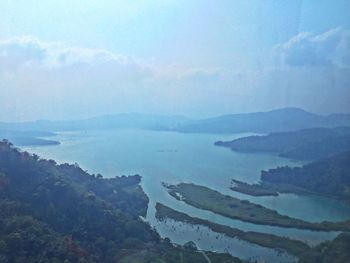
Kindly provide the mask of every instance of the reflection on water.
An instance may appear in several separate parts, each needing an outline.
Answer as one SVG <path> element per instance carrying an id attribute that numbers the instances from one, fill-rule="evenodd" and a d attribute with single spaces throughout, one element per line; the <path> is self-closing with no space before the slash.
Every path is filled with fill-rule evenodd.
<path id="1" fill-rule="evenodd" d="M 350 208 L 341 202 L 319 197 L 298 196 L 291 194 L 284 194 L 277 197 L 252 197 L 234 192 L 228 188 L 232 178 L 251 183 L 259 182 L 260 170 L 272 168 L 283 165 L 301 165 L 295 162 L 275 156 L 263 154 L 249 154 L 237 153 L 221 147 L 217 147 L 212 144 L 218 140 L 231 140 L 244 135 L 185 134 L 170 132 L 135 130 L 111 130 L 112 131 L 76 132 L 60 133 L 55 139 L 60 141 L 62 145 L 24 148 L 46 158 L 51 158 L 61 162 L 79 163 L 82 168 L 94 173 L 100 173 L 107 177 L 126 174 L 139 174 L 143 176 L 142 185 L 150 199 L 150 203 L 147 218 L 151 225 L 158 226 L 159 231 L 166 234 L 174 241 L 182 243 L 192 239 L 193 233 L 187 231 L 189 226 L 177 225 L 177 231 L 168 231 L 167 226 L 159 227 L 161 224 L 154 217 L 154 204 L 158 201 L 177 210 L 218 223 L 246 230 L 256 231 L 292 237 L 306 241 L 310 244 L 316 244 L 323 240 L 332 238 L 338 234 L 334 232 L 328 233 L 259 225 L 234 220 L 189 206 L 170 197 L 161 185 L 163 181 L 168 183 L 189 182 L 207 186 L 223 193 L 254 202 L 276 210 L 280 213 L 314 222 L 326 220 L 337 221 L 350 218 Z M 200 245 L 207 249 L 204 244 L 208 244 L 209 248 L 213 250 L 218 250 L 222 249 L 214 237 L 210 234 L 208 237 L 202 236 Z M 254 249 L 255 256 L 264 255 L 265 250 Z M 182 231 L 181 240 L 176 236 Z"/>

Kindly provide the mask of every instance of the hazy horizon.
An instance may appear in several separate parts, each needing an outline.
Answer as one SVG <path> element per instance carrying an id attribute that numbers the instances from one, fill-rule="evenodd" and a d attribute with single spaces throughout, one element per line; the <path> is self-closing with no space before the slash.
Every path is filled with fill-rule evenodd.
<path id="1" fill-rule="evenodd" d="M 69 120 L 86 118 L 108 114 L 131 112 L 168 115 L 183 115 L 195 118 L 204 118 L 225 114 L 264 111 L 287 107 L 297 107 L 317 114 L 350 113 L 350 20 L 347 12 L 350 8 L 350 2 L 346 1 L 267 1 L 222 1 L 218 4 L 211 1 L 178 1 L 172 0 L 130 1 L 54 1 L 39 3 L 32 1 L 4 1 L 0 3 L 0 121 L 13 122 L 47 119 L 52 120 Z"/>
<path id="2" fill-rule="evenodd" d="M 0 119 L 0 123 L 22 123 L 29 122 L 52 121 L 76 121 L 85 120 L 103 117 L 123 115 L 143 115 L 147 116 L 170 117 L 181 117 L 185 118 L 189 120 L 195 120 L 208 119 L 223 116 L 229 115 L 259 113 L 264 113 L 268 112 L 289 109 L 293 109 L 305 111 L 308 113 L 315 114 L 321 116 L 327 116 L 335 114 L 350 114 L 350 113 L 339 112 L 329 113 L 319 113 L 308 111 L 304 109 L 296 107 L 286 107 L 282 108 L 275 108 L 267 110 L 257 111 L 236 112 L 219 114 L 217 115 L 210 115 L 194 116 L 182 114 L 168 114 L 156 113 L 134 112 L 123 112 L 109 113 L 87 116 L 85 117 L 83 116 L 79 118 L 65 118 L 57 119 L 53 118 L 41 119 L 31 119 L 16 121 L 4 121 Z"/>

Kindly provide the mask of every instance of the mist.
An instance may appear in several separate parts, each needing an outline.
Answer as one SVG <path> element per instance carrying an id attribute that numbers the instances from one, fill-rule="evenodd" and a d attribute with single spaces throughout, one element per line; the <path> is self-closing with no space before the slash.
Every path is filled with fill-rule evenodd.
<path id="1" fill-rule="evenodd" d="M 298 107 L 316 113 L 326 114 L 344 112 L 350 112 L 350 98 L 349 94 L 350 80 L 350 39 L 349 22 L 346 18 L 349 5 L 345 0 L 336 5 L 331 1 L 324 1 L 322 5 L 311 2 L 298 1 L 279 3 L 268 1 L 263 5 L 257 1 L 224 1 L 219 5 L 205 1 L 200 4 L 194 1 L 152 1 L 148 5 L 141 1 L 132 3 L 105 1 L 95 12 L 93 1 L 84 7 L 64 1 L 42 4 L 46 12 L 37 13 L 32 7 L 33 3 L 27 2 L 12 3 L 8 2 L 1 3 L 0 62 L 0 121 L 22 121 L 42 119 L 78 119 L 113 113 L 127 113 L 134 112 L 171 115 L 185 115 L 192 118 L 201 118 L 231 113 L 262 111 L 286 107 Z M 59 22 L 54 22 L 47 16 L 52 16 Z M 282 22 L 288 18 L 288 25 Z M 20 24 L 15 17 L 20 17 Z"/>

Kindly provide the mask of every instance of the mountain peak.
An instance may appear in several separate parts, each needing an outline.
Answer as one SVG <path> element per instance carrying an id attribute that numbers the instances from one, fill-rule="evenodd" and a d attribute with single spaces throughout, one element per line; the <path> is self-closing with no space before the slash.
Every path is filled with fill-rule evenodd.
<path id="1" fill-rule="evenodd" d="M 310 114 L 314 114 L 309 112 L 308 112 L 301 108 L 295 107 L 288 107 L 284 108 L 280 108 L 269 111 L 268 112 L 270 113 L 275 112 L 292 113 L 299 113 Z"/>

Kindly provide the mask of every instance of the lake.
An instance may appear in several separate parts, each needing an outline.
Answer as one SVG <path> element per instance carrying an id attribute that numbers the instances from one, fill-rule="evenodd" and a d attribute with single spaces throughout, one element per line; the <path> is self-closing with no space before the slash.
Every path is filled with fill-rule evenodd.
<path id="1" fill-rule="evenodd" d="M 194 208 L 172 198 L 162 186 L 162 182 L 170 183 L 189 182 L 207 186 L 223 193 L 254 202 L 273 209 L 283 214 L 313 222 L 319 222 L 324 220 L 335 221 L 350 219 L 350 207 L 341 202 L 325 198 L 310 196 L 299 196 L 292 194 L 283 194 L 277 197 L 252 197 L 234 192 L 229 189 L 232 178 L 252 183 L 259 182 L 261 170 L 284 165 L 296 166 L 300 163 L 273 155 L 263 154 L 237 153 L 222 147 L 214 146 L 214 142 L 220 140 L 230 140 L 250 134 L 189 134 L 159 131 L 119 129 L 119 130 L 78 132 L 63 132 L 54 137 L 49 138 L 61 141 L 60 145 L 52 146 L 23 147 L 23 149 L 45 158 L 53 159 L 60 163 L 66 162 L 71 163 L 77 162 L 81 167 L 91 173 L 100 173 L 105 177 L 138 174 L 142 175 L 142 187 L 150 199 L 149 207 L 146 218 L 151 225 L 155 227 L 161 236 L 170 238 L 173 242 L 182 244 L 190 240 L 194 241 L 201 249 L 221 251 L 226 251 L 243 258 L 264 259 L 270 262 L 293 262 L 294 258 L 286 254 L 214 233 L 203 227 L 195 227 L 170 220 L 161 223 L 155 219 L 155 203 L 160 202 L 175 209 L 193 216 L 202 218 L 241 229 L 287 236 L 305 241 L 312 245 L 335 237 L 339 233 L 333 232 L 322 232 L 258 225 L 230 219 L 210 212 Z"/>

